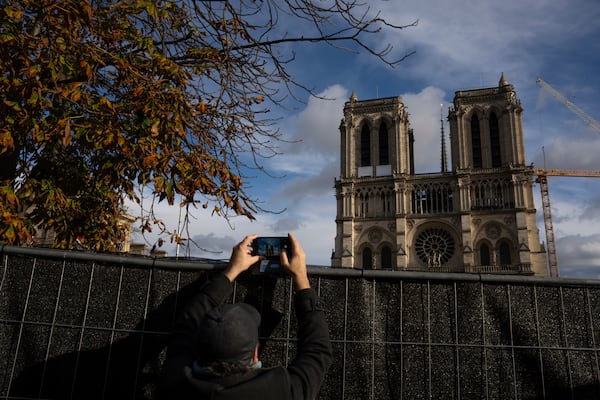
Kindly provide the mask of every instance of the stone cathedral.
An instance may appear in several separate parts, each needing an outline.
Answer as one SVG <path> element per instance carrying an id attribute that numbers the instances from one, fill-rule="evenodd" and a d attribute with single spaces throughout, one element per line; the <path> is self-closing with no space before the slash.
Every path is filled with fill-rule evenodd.
<path id="1" fill-rule="evenodd" d="M 457 272 L 500 273 L 547 276 L 545 248 L 540 242 L 533 199 L 533 167 L 526 164 L 522 122 L 522 109 L 514 88 L 502 75 L 497 87 L 457 91 L 448 112 L 451 170 L 447 167 L 446 140 L 442 123 L 439 173 L 414 174 L 414 160 L 413 143 L 419 136 L 410 127 L 408 114 L 400 96 L 360 101 L 354 93 L 344 107 L 344 116 L 340 125 L 341 143 L 341 175 L 335 182 L 337 205 L 335 249 L 332 255 L 332 267 Z"/>

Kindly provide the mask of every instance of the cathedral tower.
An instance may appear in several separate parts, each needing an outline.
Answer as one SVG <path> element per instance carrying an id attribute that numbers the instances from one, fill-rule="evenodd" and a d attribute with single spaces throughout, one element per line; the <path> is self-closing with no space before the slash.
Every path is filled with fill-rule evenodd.
<path id="1" fill-rule="evenodd" d="M 332 257 L 332 266 L 352 268 L 504 273 L 546 275 L 546 259 L 536 224 L 532 187 L 533 167 L 525 165 L 525 154 L 521 116 L 522 109 L 514 89 L 502 75 L 497 87 L 456 92 L 448 117 L 450 127 L 451 173 L 446 169 L 444 133 L 442 127 L 441 172 L 432 174 L 414 174 L 413 133 L 409 126 L 408 115 L 400 97 L 359 101 L 354 93 L 344 107 L 344 117 L 340 125 L 341 143 L 340 178 L 336 180 L 337 209 L 335 251 Z"/>

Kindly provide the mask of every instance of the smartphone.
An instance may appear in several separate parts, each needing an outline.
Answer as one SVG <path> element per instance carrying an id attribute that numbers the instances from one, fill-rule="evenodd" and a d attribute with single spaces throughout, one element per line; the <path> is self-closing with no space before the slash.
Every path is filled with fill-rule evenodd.
<path id="1" fill-rule="evenodd" d="M 259 269 L 259 273 L 272 272 L 278 272 L 282 270 L 280 263 L 280 252 L 286 251 L 289 258 L 290 255 L 290 245 L 288 237 L 258 237 L 252 242 L 253 254 L 262 256 L 265 258 L 260 262 Z"/>

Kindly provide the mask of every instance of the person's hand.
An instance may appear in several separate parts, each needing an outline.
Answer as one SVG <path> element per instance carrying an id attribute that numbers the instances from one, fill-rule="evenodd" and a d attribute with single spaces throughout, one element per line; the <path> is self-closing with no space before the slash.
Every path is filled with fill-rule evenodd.
<path id="1" fill-rule="evenodd" d="M 258 235 L 251 235 L 246 237 L 233 248 L 228 267 L 224 271 L 225 276 L 232 282 L 236 279 L 239 274 L 244 271 L 257 262 L 260 261 L 261 257 L 257 255 L 252 255 L 252 242 Z"/>
<path id="2" fill-rule="evenodd" d="M 291 255 L 288 260 L 287 252 L 282 251 L 280 257 L 281 265 L 289 272 L 292 277 L 296 290 L 302 290 L 310 287 L 310 283 L 308 279 L 306 264 L 306 256 L 301 246 L 294 236 L 290 233 L 287 234 L 290 241 Z"/>

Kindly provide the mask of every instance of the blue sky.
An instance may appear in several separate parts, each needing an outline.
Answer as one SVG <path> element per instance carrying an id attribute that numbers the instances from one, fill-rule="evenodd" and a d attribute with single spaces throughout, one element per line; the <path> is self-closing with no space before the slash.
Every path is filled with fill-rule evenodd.
<path id="1" fill-rule="evenodd" d="M 543 168 L 542 147 L 547 168 L 600 170 L 600 134 L 536 84 L 536 78 L 541 77 L 594 119 L 600 120 L 600 23 L 600 2 L 593 0 L 509 0 L 501 2 L 462 0 L 370 1 L 373 10 L 380 10 L 386 19 L 398 25 L 408 25 L 418 20 L 418 25 L 402 30 L 388 30 L 373 38 L 372 46 L 393 45 L 393 55 L 400 57 L 412 51 L 416 52 L 395 68 L 387 66 L 371 55 L 347 53 L 321 44 L 304 44 L 284 49 L 296 51 L 296 60 L 289 71 L 299 80 L 331 100 L 321 100 L 304 95 L 305 103 L 295 103 L 292 111 L 275 110 L 280 117 L 279 127 L 289 143 L 279 144 L 284 154 L 266 162 L 271 172 L 284 178 L 259 177 L 251 183 L 251 191 L 270 210 L 287 210 L 280 214 L 260 214 L 253 223 L 243 218 L 233 218 L 228 222 L 198 211 L 189 231 L 196 243 L 211 252 L 190 248 L 191 255 L 213 258 L 228 258 L 233 245 L 247 234 L 256 233 L 266 236 L 283 235 L 289 231 L 295 233 L 305 248 L 309 264 L 329 265 L 335 237 L 335 215 L 334 178 L 339 176 L 339 124 L 344 103 L 354 91 L 360 99 L 401 95 L 410 114 L 411 125 L 415 133 L 415 166 L 417 172 L 438 172 L 439 164 L 440 103 L 444 105 L 444 119 L 456 90 L 496 86 L 502 73 L 515 88 L 524 108 L 523 117 L 527 162 Z M 560 272 L 563 277 L 600 278 L 600 179 L 555 177 L 549 179 L 549 185 Z M 534 191 L 541 241 L 545 241 L 539 186 L 535 184 Z M 177 221 L 179 209 L 162 209 L 165 221 Z M 281 28 L 293 32 L 294 26 Z"/>

